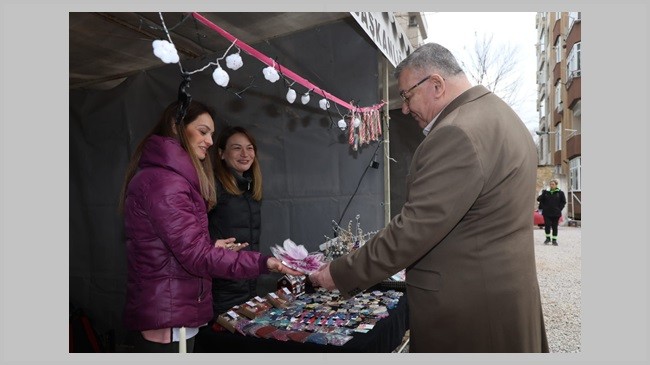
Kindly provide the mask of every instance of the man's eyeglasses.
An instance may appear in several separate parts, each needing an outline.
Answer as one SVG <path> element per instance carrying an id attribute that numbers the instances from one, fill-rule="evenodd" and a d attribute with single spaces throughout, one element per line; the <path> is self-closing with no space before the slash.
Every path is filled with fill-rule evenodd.
<path id="1" fill-rule="evenodd" d="M 430 75 L 428 75 L 410 88 L 408 90 L 400 92 L 400 95 L 403 101 L 404 102 L 408 104 L 409 100 L 409 99 L 410 98 L 405 95 L 407 94 L 426 81 L 432 76 Z"/>

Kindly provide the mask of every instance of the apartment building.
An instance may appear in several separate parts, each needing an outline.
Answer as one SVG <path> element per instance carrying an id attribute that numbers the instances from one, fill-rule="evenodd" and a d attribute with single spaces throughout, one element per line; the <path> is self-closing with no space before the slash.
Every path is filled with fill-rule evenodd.
<path id="1" fill-rule="evenodd" d="M 538 75 L 537 80 L 538 90 L 537 109 L 539 113 L 539 127 L 536 133 L 539 137 L 538 144 L 539 167 L 551 167 L 553 177 L 560 181 L 560 188 L 567 193 L 567 202 L 566 213 L 570 222 L 577 223 L 581 218 L 581 43 L 581 12 L 541 12 L 536 15 Z"/>
<path id="2" fill-rule="evenodd" d="M 423 44 L 425 39 L 428 37 L 427 22 L 425 13 L 421 12 L 396 12 L 394 15 L 400 25 L 407 35 L 412 46 L 416 48 Z"/>

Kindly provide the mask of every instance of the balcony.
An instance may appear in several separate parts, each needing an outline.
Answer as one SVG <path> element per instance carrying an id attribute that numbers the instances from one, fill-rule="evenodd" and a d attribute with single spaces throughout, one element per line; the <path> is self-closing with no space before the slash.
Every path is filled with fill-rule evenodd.
<path id="1" fill-rule="evenodd" d="M 553 70 L 553 84 L 555 84 L 559 79 L 560 81 L 561 77 L 562 62 L 557 62 L 554 67 Z"/>
<path id="2" fill-rule="evenodd" d="M 581 23 L 580 21 L 576 21 L 573 25 L 569 31 L 569 34 L 567 35 L 566 44 L 567 49 L 571 49 L 575 43 L 581 41 Z"/>
<path id="3" fill-rule="evenodd" d="M 568 107 L 572 109 L 575 103 L 581 100 L 581 74 L 579 70 L 576 74 L 575 70 L 571 79 L 570 83 L 567 83 L 567 97 Z"/>
<path id="4" fill-rule="evenodd" d="M 563 119 L 563 113 L 564 111 L 563 104 L 561 101 L 560 104 L 554 108 L 553 117 L 553 124 L 556 124 L 562 121 Z"/>
<path id="5" fill-rule="evenodd" d="M 581 134 L 576 134 L 568 139 L 566 142 L 566 150 L 567 154 L 566 155 L 568 159 L 572 159 L 578 156 L 581 156 Z"/>
<path id="6" fill-rule="evenodd" d="M 561 150 L 557 150 L 559 151 L 555 151 L 553 155 L 553 165 L 560 166 L 562 163 Z"/>
<path id="7" fill-rule="evenodd" d="M 561 35 L 561 18 L 556 18 L 553 28 L 552 39 L 556 39 L 557 37 Z"/>

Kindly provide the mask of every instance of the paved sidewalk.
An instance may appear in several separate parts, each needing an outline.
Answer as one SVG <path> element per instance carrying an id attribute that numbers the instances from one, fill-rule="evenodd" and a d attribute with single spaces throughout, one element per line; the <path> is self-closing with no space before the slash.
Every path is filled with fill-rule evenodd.
<path id="1" fill-rule="evenodd" d="M 545 234 L 543 229 L 535 228 L 534 232 L 537 269 L 550 353 L 573 353 L 581 351 L 581 228 L 577 227 L 560 226 L 558 234 L 558 246 L 544 245 Z"/>

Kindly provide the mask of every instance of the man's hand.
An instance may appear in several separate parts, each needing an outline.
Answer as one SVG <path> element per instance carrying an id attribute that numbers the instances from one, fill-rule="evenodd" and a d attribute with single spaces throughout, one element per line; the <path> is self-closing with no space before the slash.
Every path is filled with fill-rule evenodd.
<path id="1" fill-rule="evenodd" d="M 328 263 L 322 266 L 318 271 L 313 273 L 309 275 L 309 279 L 314 286 L 319 286 L 331 291 L 337 289 L 334 282 L 330 272 L 330 264 Z"/>

